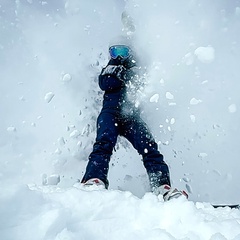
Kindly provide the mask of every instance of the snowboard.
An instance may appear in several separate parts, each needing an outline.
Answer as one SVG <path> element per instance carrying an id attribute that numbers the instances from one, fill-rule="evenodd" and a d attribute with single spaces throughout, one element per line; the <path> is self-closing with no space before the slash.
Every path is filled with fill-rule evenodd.
<path id="1" fill-rule="evenodd" d="M 213 204 L 211 205 L 215 208 L 221 208 L 228 207 L 232 209 L 240 209 L 240 205 L 238 204 Z"/>

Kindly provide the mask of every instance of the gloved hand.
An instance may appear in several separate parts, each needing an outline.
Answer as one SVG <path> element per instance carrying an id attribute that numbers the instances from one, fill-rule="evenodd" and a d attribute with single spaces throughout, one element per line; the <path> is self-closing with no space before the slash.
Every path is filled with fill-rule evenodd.
<path id="1" fill-rule="evenodd" d="M 130 68 L 127 68 L 121 64 L 117 63 L 116 65 L 115 63 L 111 64 L 111 59 L 109 63 L 105 68 L 103 68 L 101 73 L 99 76 L 99 84 L 100 88 L 104 91 L 113 91 L 118 90 L 126 86 L 126 84 L 130 81 L 135 77 L 137 72 L 137 68 L 135 66 Z"/>
<path id="2" fill-rule="evenodd" d="M 101 75 L 110 75 L 118 78 L 119 80 L 124 81 L 126 80 L 126 71 L 127 69 L 122 65 L 109 65 L 105 67 L 102 71 Z"/>

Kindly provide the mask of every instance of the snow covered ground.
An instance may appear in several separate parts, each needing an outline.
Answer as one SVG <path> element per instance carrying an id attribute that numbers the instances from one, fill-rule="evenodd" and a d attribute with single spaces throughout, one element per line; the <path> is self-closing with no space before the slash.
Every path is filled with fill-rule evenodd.
<path id="1" fill-rule="evenodd" d="M 108 239 L 155 239 L 174 240 L 172 239 L 197 240 L 203 239 L 210 240 L 240 240 L 240 211 L 235 209 L 231 210 L 230 208 L 214 209 L 210 204 L 194 203 L 182 198 L 166 202 L 151 193 L 147 193 L 141 200 L 129 192 L 123 192 L 116 190 L 97 190 L 95 186 L 90 189 L 84 189 L 76 184 L 75 187 L 64 189 L 53 187 L 42 187 L 30 186 L 30 190 L 27 186 L 15 186 L 9 190 L 8 186 L 4 189 L 8 193 L 7 197 L 1 198 L 1 239 L 7 240 L 18 239 L 36 239 L 75 240 L 79 239 L 83 240 Z"/>
<path id="2" fill-rule="evenodd" d="M 240 203 L 239 182 L 239 144 L 240 140 L 239 129 L 240 116 L 239 112 L 240 94 L 239 68 L 240 54 L 240 1 L 176 0 L 167 1 L 159 0 L 100 0 L 85 1 L 81 0 L 0 0 L 0 196 L 0 239 L 141 239 L 210 239 L 214 240 L 231 239 L 240 239 L 240 211 L 236 209 L 213 209 L 209 203 Z M 148 70 L 146 87 L 140 95 L 143 109 L 143 117 L 149 125 L 170 168 L 173 185 L 189 192 L 189 201 L 179 199 L 166 203 L 149 192 L 147 177 L 139 155 L 135 151 L 125 140 L 120 138 L 113 156 L 109 174 L 110 190 L 90 191 L 83 189 L 77 182 L 82 177 L 95 135 L 95 121 L 101 106 L 101 93 L 97 84 L 97 75 L 108 60 L 107 51 L 109 42 L 117 36 L 123 34 L 121 16 L 125 9 L 130 14 L 135 25 L 135 46 Z"/>

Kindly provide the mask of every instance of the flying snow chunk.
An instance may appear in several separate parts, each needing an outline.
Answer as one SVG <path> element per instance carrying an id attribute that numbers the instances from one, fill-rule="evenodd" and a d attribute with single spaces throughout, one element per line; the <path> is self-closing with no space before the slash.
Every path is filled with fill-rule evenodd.
<path id="1" fill-rule="evenodd" d="M 82 134 L 77 130 L 75 130 L 71 132 L 70 137 L 72 138 L 76 138 Z"/>
<path id="2" fill-rule="evenodd" d="M 12 127 L 8 127 L 7 130 L 9 132 L 16 132 L 16 127 L 10 126 Z"/>
<path id="3" fill-rule="evenodd" d="M 193 193 L 191 185 L 187 184 L 185 185 L 188 193 Z"/>
<path id="4" fill-rule="evenodd" d="M 190 101 L 191 106 L 192 105 L 196 105 L 202 102 L 203 101 L 199 99 L 199 100 L 195 98 L 192 98 Z"/>
<path id="5" fill-rule="evenodd" d="M 175 118 L 171 118 L 170 123 L 170 124 L 174 124 L 175 122 Z"/>
<path id="6" fill-rule="evenodd" d="M 188 182 L 190 182 L 190 179 L 188 177 L 184 177 L 181 179 L 187 183 Z"/>
<path id="7" fill-rule="evenodd" d="M 66 83 L 71 81 L 72 80 L 72 76 L 71 75 L 67 73 L 68 74 L 64 74 L 62 78 L 62 81 Z"/>
<path id="8" fill-rule="evenodd" d="M 61 149 L 57 148 L 55 151 L 56 154 L 60 155 L 62 153 Z"/>
<path id="9" fill-rule="evenodd" d="M 42 177 L 42 184 L 45 185 L 57 185 L 60 181 L 60 175 L 56 174 L 53 174 L 49 176 L 46 175 L 48 174 L 43 174 Z"/>
<path id="10" fill-rule="evenodd" d="M 166 92 L 166 98 L 170 100 L 174 99 L 174 97 L 170 92 Z"/>
<path id="11" fill-rule="evenodd" d="M 131 16 L 125 11 L 122 13 L 121 20 L 124 27 L 124 31 L 128 34 L 126 35 L 130 35 L 135 32 L 135 27 L 134 22 Z"/>
<path id="12" fill-rule="evenodd" d="M 202 63 L 210 63 L 214 61 L 215 55 L 215 49 L 213 47 L 209 46 L 207 47 L 198 47 L 195 51 L 194 53 L 197 57 Z"/>
<path id="13" fill-rule="evenodd" d="M 190 115 L 190 118 L 193 123 L 195 123 L 196 119 L 195 115 Z"/>
<path id="14" fill-rule="evenodd" d="M 45 101 L 48 103 L 50 103 L 53 98 L 55 95 L 53 92 L 50 92 L 46 94 L 45 97 Z"/>
<path id="15" fill-rule="evenodd" d="M 192 65 L 194 61 L 194 55 L 191 53 L 187 53 L 183 58 L 183 62 L 187 65 Z"/>
<path id="16" fill-rule="evenodd" d="M 228 107 L 228 111 L 231 113 L 235 113 L 237 110 L 236 104 L 232 104 Z"/>
<path id="17" fill-rule="evenodd" d="M 60 145 L 61 146 L 65 145 L 66 142 L 65 141 L 63 137 L 59 137 L 61 138 L 58 138 L 58 142 Z"/>
<path id="18" fill-rule="evenodd" d="M 199 153 L 198 157 L 203 158 L 207 157 L 209 155 L 207 153 L 201 152 L 203 153 Z"/>
<path id="19" fill-rule="evenodd" d="M 156 102 L 157 103 L 159 99 L 159 94 L 155 94 L 150 98 L 150 102 Z"/>

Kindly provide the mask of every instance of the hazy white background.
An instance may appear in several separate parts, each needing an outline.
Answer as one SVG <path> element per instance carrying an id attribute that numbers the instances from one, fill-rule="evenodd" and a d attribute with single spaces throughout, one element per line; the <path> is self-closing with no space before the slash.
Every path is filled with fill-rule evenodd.
<path id="1" fill-rule="evenodd" d="M 136 31 L 134 35 L 136 48 L 148 66 L 148 84 L 143 93 L 142 99 L 144 112 L 143 116 L 149 125 L 170 168 L 173 185 L 191 191 L 190 199 L 200 201 L 239 201 L 240 195 L 238 190 L 240 162 L 239 155 L 239 124 L 240 120 L 239 107 L 240 97 L 239 93 L 240 85 L 239 73 L 240 51 L 240 2 L 236 0 L 216 0 L 212 1 L 202 0 L 173 0 L 169 1 L 155 0 L 146 1 L 92 0 L 48 0 L 44 1 L 34 0 L 0 0 L 0 160 L 0 181 L 4 185 L 32 183 L 41 184 L 43 175 L 60 174 L 62 186 L 69 186 L 82 177 L 95 137 L 95 120 L 101 106 L 101 94 L 96 77 L 108 60 L 107 50 L 109 41 L 122 33 L 121 13 L 126 9 L 134 20 Z M 110 188 L 129 190 L 140 197 L 149 189 L 147 179 L 140 156 L 121 138 L 113 156 L 109 176 Z"/>

